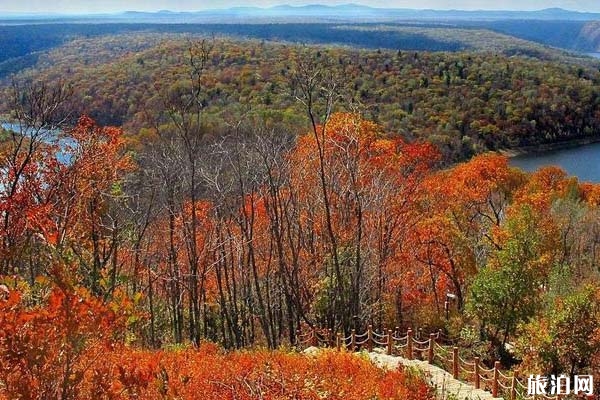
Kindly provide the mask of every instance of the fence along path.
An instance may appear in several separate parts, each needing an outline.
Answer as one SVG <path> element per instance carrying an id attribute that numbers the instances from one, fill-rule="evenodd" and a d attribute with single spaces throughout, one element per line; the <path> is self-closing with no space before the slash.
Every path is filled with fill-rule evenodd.
<path id="1" fill-rule="evenodd" d="M 499 361 L 494 362 L 493 368 L 487 368 L 477 356 L 472 360 L 464 360 L 459 354 L 459 347 L 445 344 L 453 341 L 445 338 L 441 331 L 430 334 L 428 338 L 422 340 L 420 331 L 416 337 L 411 328 L 402 336 L 398 328 L 378 333 L 370 325 L 365 333 L 357 334 L 353 329 L 348 337 L 343 337 L 341 333 L 333 334 L 331 330 L 317 329 L 297 333 L 297 342 L 300 347 L 332 347 L 354 351 L 365 349 L 369 351 L 371 359 L 380 365 L 395 366 L 399 363 L 418 368 L 430 374 L 432 383 L 437 388 L 456 395 L 461 399 L 486 399 L 503 397 L 510 400 L 546 399 L 551 400 L 560 400 L 561 396 L 527 396 L 527 380 L 518 377 L 518 373 L 501 371 Z M 385 354 L 374 354 L 374 348 L 384 349 Z"/>

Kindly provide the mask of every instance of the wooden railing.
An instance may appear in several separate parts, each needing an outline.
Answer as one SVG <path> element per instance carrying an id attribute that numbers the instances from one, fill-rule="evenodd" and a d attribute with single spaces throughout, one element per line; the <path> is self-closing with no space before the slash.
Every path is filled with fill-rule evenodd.
<path id="1" fill-rule="evenodd" d="M 354 351 L 365 349 L 371 352 L 374 347 L 385 348 L 387 355 L 400 356 L 410 360 L 416 359 L 425 360 L 430 364 L 436 364 L 452 375 L 456 379 L 472 384 L 475 388 L 490 391 L 495 398 L 501 396 L 511 400 L 524 399 L 547 399 L 560 400 L 561 396 L 528 395 L 527 381 L 519 378 L 517 372 L 500 370 L 500 361 L 495 361 L 492 368 L 487 368 L 477 356 L 471 361 L 464 360 L 459 354 L 459 347 L 452 345 L 453 340 L 445 338 L 441 331 L 429 334 L 429 338 L 423 338 L 422 331 L 417 331 L 416 335 L 412 329 L 408 329 L 405 335 L 401 335 L 398 328 L 381 332 L 374 331 L 370 325 L 365 333 L 357 334 L 353 329 L 349 336 L 345 337 L 340 333 L 334 334 L 331 330 L 321 329 L 315 329 L 297 333 L 297 345 L 302 348 L 307 346 L 322 347 L 332 347 Z"/>

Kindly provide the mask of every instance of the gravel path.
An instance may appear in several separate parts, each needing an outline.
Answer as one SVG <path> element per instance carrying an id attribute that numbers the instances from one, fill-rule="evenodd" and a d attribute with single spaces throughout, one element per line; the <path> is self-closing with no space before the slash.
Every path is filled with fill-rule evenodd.
<path id="1" fill-rule="evenodd" d="M 401 364 L 406 367 L 416 369 L 423 372 L 425 380 L 436 390 L 437 396 L 440 400 L 504 400 L 501 398 L 494 398 L 491 393 L 480 389 L 476 389 L 470 385 L 453 378 L 451 374 L 440 368 L 425 361 L 415 360 L 409 360 L 401 357 L 386 355 L 382 349 L 376 349 L 374 352 L 367 353 L 372 362 L 381 368 L 392 369 L 396 369 Z M 315 354 L 321 350 L 313 346 L 304 350 L 304 354 Z"/>
<path id="2" fill-rule="evenodd" d="M 463 382 L 454 379 L 451 374 L 436 366 L 430 364 L 425 361 L 405 359 L 401 357 L 390 356 L 376 352 L 372 352 L 368 354 L 372 361 L 381 368 L 395 369 L 400 364 L 410 368 L 415 368 L 423 372 L 427 381 L 436 389 L 439 399 L 450 400 L 502 400 L 502 398 L 494 398 L 491 393 L 480 389 L 476 389 L 472 386 Z"/>

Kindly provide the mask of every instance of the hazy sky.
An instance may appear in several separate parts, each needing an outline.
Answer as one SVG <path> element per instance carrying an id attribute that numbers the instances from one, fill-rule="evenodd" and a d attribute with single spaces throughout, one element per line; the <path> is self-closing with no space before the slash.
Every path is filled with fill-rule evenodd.
<path id="1" fill-rule="evenodd" d="M 0 12 L 18 12 L 37 13 L 41 12 L 66 13 L 86 13 L 115 12 L 128 10 L 147 11 L 153 11 L 165 9 L 175 11 L 190 11 L 207 9 L 224 8 L 235 6 L 255 6 L 266 7 L 281 4 L 291 4 L 295 5 L 310 4 L 343 4 L 352 2 L 376 7 L 457 9 L 474 10 L 472 9 L 534 10 L 552 7 L 559 7 L 572 10 L 595 12 L 600 12 L 600 0 L 499 0 L 493 1 L 483 0 L 338 0 L 329 1 L 325 0 L 259 0 L 251 1 L 229 0 L 68 0 L 0 0 Z"/>

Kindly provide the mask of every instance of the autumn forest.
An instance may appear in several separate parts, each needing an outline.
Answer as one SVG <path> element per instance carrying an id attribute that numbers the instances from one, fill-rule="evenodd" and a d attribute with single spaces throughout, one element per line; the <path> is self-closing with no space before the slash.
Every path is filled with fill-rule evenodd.
<path id="1" fill-rule="evenodd" d="M 528 173 L 510 166 L 507 152 L 539 145 L 597 139 L 600 132 L 600 69 L 593 62 L 528 44 L 528 54 L 516 54 L 509 49 L 448 52 L 363 49 L 172 34 L 134 33 L 76 39 L 38 55 L 36 63 L 2 79 L 0 102 L 5 123 L 0 136 L 0 399 L 434 399 L 436 394 L 420 374 L 408 369 L 384 370 L 352 352 L 325 350 L 309 357 L 296 350 L 300 333 L 318 328 L 345 335 L 371 327 L 379 333 L 393 328 L 440 332 L 459 341 L 465 356 L 478 357 L 489 367 L 496 360 L 521 374 L 597 374 L 600 367 L 600 185 L 578 181 L 555 166 Z"/>

